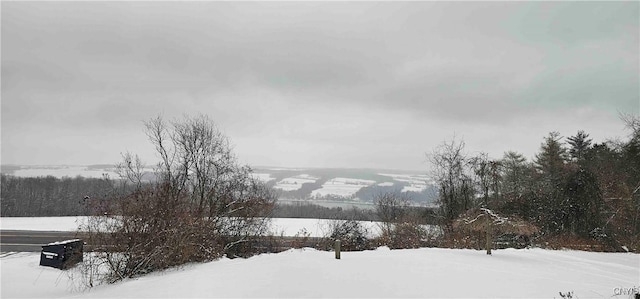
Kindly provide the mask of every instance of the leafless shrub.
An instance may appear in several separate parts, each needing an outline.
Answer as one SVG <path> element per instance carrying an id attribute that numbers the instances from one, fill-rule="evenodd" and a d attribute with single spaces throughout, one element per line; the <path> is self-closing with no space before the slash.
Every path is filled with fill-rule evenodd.
<path id="1" fill-rule="evenodd" d="M 244 166 L 238 166 L 225 137 L 208 118 L 202 116 L 167 125 L 160 117 L 146 123 L 147 133 L 161 159 L 156 168 L 156 182 L 143 183 L 141 172 L 144 168 L 138 156 L 126 154 L 118 169 L 122 178 L 135 188 L 134 192 L 110 199 L 107 205 L 101 205 L 82 230 L 86 231 L 88 247 L 96 254 L 86 263 L 87 287 L 102 282 L 112 283 L 127 278 L 182 265 L 186 263 L 210 261 L 224 255 L 231 257 L 247 257 L 257 252 L 257 244 L 268 226 L 268 216 L 274 205 L 275 197 L 273 191 L 251 176 L 251 168 Z"/>
<path id="2" fill-rule="evenodd" d="M 294 248 L 301 248 L 305 247 L 306 244 L 308 244 L 311 234 L 308 232 L 306 228 L 301 228 L 294 236 L 294 240 L 291 245 Z"/>
<path id="3" fill-rule="evenodd" d="M 422 223 L 420 216 L 416 211 L 411 209 L 409 200 L 401 195 L 392 193 L 385 193 L 378 196 L 376 203 L 376 210 L 381 222 L 380 224 L 381 234 L 377 240 L 380 245 L 385 245 L 391 248 L 415 248 L 425 246 L 431 238 L 427 229 Z"/>
<path id="4" fill-rule="evenodd" d="M 324 249 L 329 250 L 333 249 L 334 244 L 336 240 L 340 240 L 341 244 L 341 249 L 344 251 L 359 251 L 371 249 L 373 244 L 369 236 L 369 230 L 361 222 L 354 220 L 337 220 L 329 223 L 329 227 L 328 234 L 325 238 Z"/>

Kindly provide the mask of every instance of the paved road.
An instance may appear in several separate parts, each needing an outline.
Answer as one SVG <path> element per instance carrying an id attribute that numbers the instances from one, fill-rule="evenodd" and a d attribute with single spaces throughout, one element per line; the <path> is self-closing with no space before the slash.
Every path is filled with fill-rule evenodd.
<path id="1" fill-rule="evenodd" d="M 0 230 L 0 252 L 40 252 L 42 248 L 41 246 L 52 242 L 61 241 L 78 238 L 75 232 L 38 231 L 3 230 Z"/>

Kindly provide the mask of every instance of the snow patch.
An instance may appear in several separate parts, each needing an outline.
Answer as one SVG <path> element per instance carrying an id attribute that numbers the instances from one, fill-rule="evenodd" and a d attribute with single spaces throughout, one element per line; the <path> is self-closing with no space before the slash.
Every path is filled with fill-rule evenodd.
<path id="1" fill-rule="evenodd" d="M 427 189 L 427 187 L 432 183 L 427 175 L 418 175 L 396 174 L 382 173 L 378 173 L 378 175 L 390 177 L 394 180 L 400 182 L 408 183 L 408 185 L 403 188 L 400 192 L 421 192 Z"/>
<path id="2" fill-rule="evenodd" d="M 322 197 L 328 195 L 333 195 L 343 197 L 350 197 L 363 188 L 375 184 L 376 182 L 372 180 L 357 179 L 349 178 L 342 178 L 338 177 L 330 180 L 324 183 L 320 189 L 313 190 L 310 197 Z"/>
<path id="3" fill-rule="evenodd" d="M 284 191 L 290 191 L 299 190 L 302 186 L 302 184 L 307 183 L 312 183 L 316 182 L 319 178 L 306 174 L 302 174 L 292 177 L 286 178 L 278 182 L 274 187 L 275 188 L 280 189 Z"/>
<path id="4" fill-rule="evenodd" d="M 262 181 L 260 182 L 266 183 L 270 181 L 275 180 L 275 178 L 271 177 L 271 174 L 267 173 L 253 173 L 250 175 L 256 179 Z"/>
<path id="5" fill-rule="evenodd" d="M 68 177 L 73 178 L 79 176 L 87 178 L 102 178 L 105 173 L 111 178 L 117 178 L 119 177 L 112 168 L 104 169 L 90 169 L 85 166 L 32 166 L 24 167 L 14 171 L 12 175 L 19 177 L 41 177 L 52 176 L 58 178 Z"/>

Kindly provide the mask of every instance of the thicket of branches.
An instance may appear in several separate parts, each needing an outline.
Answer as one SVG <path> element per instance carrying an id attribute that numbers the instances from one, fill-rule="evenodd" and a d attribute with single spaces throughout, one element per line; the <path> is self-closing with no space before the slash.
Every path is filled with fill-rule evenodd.
<path id="1" fill-rule="evenodd" d="M 372 249 L 378 246 L 387 246 L 394 249 L 403 248 L 416 248 L 434 244 L 433 240 L 440 235 L 439 231 L 432 229 L 436 226 L 427 226 L 429 222 L 435 219 L 435 212 L 430 209 L 412 205 L 412 201 L 401 192 L 389 192 L 376 195 L 376 208 L 374 212 L 380 233 L 376 234 L 354 216 L 342 218 L 343 220 L 329 222 L 326 234 L 322 241 L 319 245 L 321 249 L 332 250 L 335 241 L 340 239 L 342 251 L 356 251 Z"/>
<path id="2" fill-rule="evenodd" d="M 243 257 L 255 253 L 253 244 L 265 232 L 269 215 L 276 199 L 273 192 L 251 176 L 251 168 L 237 164 L 227 139 L 206 116 L 199 116 L 169 123 L 158 117 L 146 122 L 146 132 L 160 159 L 156 167 L 157 182 L 147 183 L 142 182 L 143 164 L 137 156 L 130 154 L 123 154 L 123 160 L 117 167 L 119 174 L 135 189 L 134 193 L 110 199 L 105 207 L 103 201 L 83 229 L 91 232 L 88 242 L 97 253 L 85 263 L 86 273 L 99 273 L 91 269 L 102 268 L 107 270 L 96 280 L 110 283 L 126 278 L 181 265 L 188 262 L 199 262 L 213 260 L 224 254 L 230 257 Z"/>
<path id="3" fill-rule="evenodd" d="M 321 249 L 328 250 L 332 250 L 334 247 L 335 240 L 341 240 L 341 250 L 346 251 L 359 251 L 372 249 L 374 245 L 372 238 L 368 229 L 363 223 L 353 219 L 347 220 L 340 220 L 329 223 L 328 231 L 321 245 Z"/>
<path id="4" fill-rule="evenodd" d="M 385 193 L 378 195 L 376 201 L 376 212 L 381 223 L 379 223 L 381 234 L 378 239 L 379 245 L 385 245 L 391 248 L 417 248 L 426 245 L 436 234 L 427 228 L 426 224 L 433 223 L 434 215 L 433 210 L 417 207 L 412 207 L 410 200 L 401 193 Z"/>
<path id="5" fill-rule="evenodd" d="M 432 176 L 439 186 L 440 220 L 447 234 L 452 235 L 452 224 L 460 215 L 473 208 L 489 208 L 503 215 L 514 215 L 539 227 L 542 231 L 536 236 L 542 240 L 594 240 L 611 250 L 621 250 L 622 246 L 640 251 L 640 119 L 626 115 L 624 119 L 631 133 L 627 141 L 611 141 L 594 144 L 587 133 L 581 131 L 565 139 L 557 132 L 551 132 L 544 139 L 534 159 L 530 162 L 521 154 L 511 151 L 506 152 L 501 159 L 490 159 L 487 154 L 469 155 L 464 150 L 464 142 L 453 140 L 445 143 L 436 149 L 429 156 L 433 171 Z"/>

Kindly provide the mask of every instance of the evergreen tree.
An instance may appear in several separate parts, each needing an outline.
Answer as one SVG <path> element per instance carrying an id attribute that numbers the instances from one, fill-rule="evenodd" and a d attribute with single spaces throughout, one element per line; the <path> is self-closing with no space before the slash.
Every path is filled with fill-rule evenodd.
<path id="1" fill-rule="evenodd" d="M 582 167 L 584 165 L 586 152 L 591 148 L 592 139 L 589 138 L 589 134 L 585 133 L 584 131 L 580 130 L 576 135 L 568 138 L 567 139 L 570 146 L 569 151 L 570 157 Z"/>
<path id="2" fill-rule="evenodd" d="M 501 167 L 500 178 L 501 189 L 504 200 L 501 206 L 497 206 L 497 210 L 505 214 L 513 214 L 518 215 L 526 219 L 530 220 L 533 215 L 532 210 L 533 206 L 532 204 L 536 198 L 534 194 L 538 186 L 534 185 L 533 176 L 534 172 L 532 166 L 522 154 L 512 151 L 507 151 L 504 155 L 500 162 Z"/>
<path id="3" fill-rule="evenodd" d="M 567 151 L 561 141 L 562 138 L 559 133 L 554 131 L 555 132 L 550 132 L 541 145 L 540 152 L 535 157 L 535 163 L 538 170 L 542 172 L 545 176 L 553 181 L 557 181 L 562 175 L 565 164 L 568 159 Z"/>
<path id="4" fill-rule="evenodd" d="M 528 168 L 525 157 L 521 154 L 513 151 L 504 152 L 504 155 L 501 161 L 502 176 L 502 189 L 505 196 L 512 198 L 516 198 L 522 195 L 524 191 L 526 177 Z"/>
<path id="5" fill-rule="evenodd" d="M 602 222 L 603 200 L 596 176 L 588 170 L 580 169 L 569 176 L 565 187 L 563 200 L 556 214 L 560 218 L 556 221 L 560 226 L 560 230 L 568 232 L 584 237 L 588 237 L 601 228 Z"/>
<path id="6" fill-rule="evenodd" d="M 566 149 L 562 143 L 559 132 L 550 132 L 541 145 L 540 152 L 536 155 L 535 164 L 537 171 L 536 180 L 537 188 L 534 188 L 536 194 L 533 194 L 534 202 L 534 208 L 532 211 L 533 216 L 541 227 L 549 232 L 556 232 L 562 228 L 562 215 L 563 211 L 561 209 L 564 186 L 565 167 L 568 157 Z"/>

